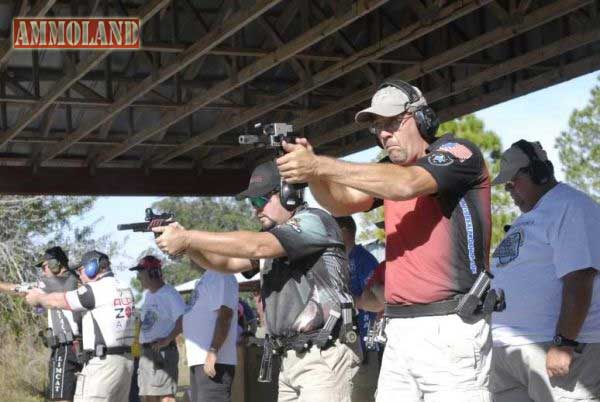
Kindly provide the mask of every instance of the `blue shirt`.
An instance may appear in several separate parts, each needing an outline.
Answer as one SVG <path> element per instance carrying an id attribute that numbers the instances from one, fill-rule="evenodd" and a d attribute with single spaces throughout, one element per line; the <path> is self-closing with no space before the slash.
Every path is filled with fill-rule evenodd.
<path id="1" fill-rule="evenodd" d="M 370 278 L 378 265 L 378 262 L 372 254 L 361 245 L 355 245 L 352 249 L 349 254 L 350 280 L 350 290 L 353 296 L 360 296 L 363 292 Z M 362 347 L 365 350 L 364 338 L 367 334 L 370 322 L 376 319 L 377 314 L 359 309 L 357 317 L 359 333 Z"/>

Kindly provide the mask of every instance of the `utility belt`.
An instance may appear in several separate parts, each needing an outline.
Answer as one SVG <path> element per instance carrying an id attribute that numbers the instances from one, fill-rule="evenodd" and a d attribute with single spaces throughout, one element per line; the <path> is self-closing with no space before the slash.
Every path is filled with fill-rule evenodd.
<path id="1" fill-rule="evenodd" d="M 341 311 L 331 310 L 328 318 L 323 327 L 318 330 L 305 333 L 301 333 L 287 337 L 281 337 L 266 335 L 263 345 L 263 351 L 259 373 L 258 382 L 271 382 L 272 376 L 272 359 L 280 356 L 291 350 L 301 353 L 309 351 L 314 346 L 323 350 L 332 346 L 338 338 L 342 343 L 351 344 L 355 343 L 358 339 L 356 331 L 357 328 L 354 321 L 354 308 L 352 303 L 344 303 L 340 305 Z"/>
<path id="2" fill-rule="evenodd" d="M 91 359 L 95 357 L 104 358 L 108 355 L 125 355 L 131 353 L 131 346 L 126 346 L 108 347 L 105 345 L 99 344 L 101 345 L 96 345 L 95 350 L 83 350 L 83 364 L 87 364 Z"/>
<path id="3" fill-rule="evenodd" d="M 62 345 L 68 345 L 73 343 L 76 338 L 71 332 L 61 333 L 55 336 L 51 328 L 46 328 L 45 330 L 41 330 L 38 334 L 42 339 L 44 346 L 51 348 L 56 348 Z"/>
<path id="4" fill-rule="evenodd" d="M 175 341 L 173 340 L 167 345 L 161 348 L 160 349 L 160 350 L 173 349 L 177 349 L 177 346 Z M 141 345 L 142 349 L 152 349 L 154 342 L 150 342 L 146 343 L 142 343 Z"/>
<path id="5" fill-rule="evenodd" d="M 384 316 L 388 318 L 411 318 L 433 316 L 439 316 L 457 314 L 466 321 L 470 321 L 477 320 L 495 311 L 503 311 L 506 307 L 504 292 L 502 289 L 491 289 L 490 286 L 493 275 L 486 271 L 482 271 L 469 291 L 465 294 L 457 296 L 452 299 L 426 304 L 404 305 L 385 304 Z"/>

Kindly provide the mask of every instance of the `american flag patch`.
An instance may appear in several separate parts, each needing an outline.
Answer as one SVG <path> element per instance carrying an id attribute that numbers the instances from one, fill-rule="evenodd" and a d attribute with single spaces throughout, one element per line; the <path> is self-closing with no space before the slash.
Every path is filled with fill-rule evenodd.
<path id="1" fill-rule="evenodd" d="M 467 147 L 459 143 L 451 142 L 442 145 L 436 151 L 442 151 L 447 152 L 451 154 L 458 159 L 461 163 L 470 158 L 473 154 L 471 150 Z"/>

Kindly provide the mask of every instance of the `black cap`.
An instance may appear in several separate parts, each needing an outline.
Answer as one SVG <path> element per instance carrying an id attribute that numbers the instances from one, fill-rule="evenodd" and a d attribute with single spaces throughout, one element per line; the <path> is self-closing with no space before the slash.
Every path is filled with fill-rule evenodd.
<path id="1" fill-rule="evenodd" d="M 101 252 L 94 250 L 93 251 L 89 251 L 83 254 L 83 255 L 80 262 L 77 266 L 77 268 L 84 266 L 89 262 L 92 260 L 97 259 L 99 264 L 102 268 L 107 266 L 109 261 L 109 257 L 105 254 Z M 106 262 L 103 266 L 102 262 L 104 261 Z"/>
<path id="2" fill-rule="evenodd" d="M 277 190 L 280 186 L 280 181 L 281 181 L 278 169 L 274 161 L 270 161 L 261 164 L 256 167 L 252 173 L 249 184 L 247 189 L 236 196 L 237 199 L 241 199 L 251 197 L 265 196 L 271 192 Z"/>
<path id="3" fill-rule="evenodd" d="M 131 268 L 128 269 L 131 271 L 138 271 L 150 269 L 161 269 L 162 267 L 162 263 L 157 257 L 150 255 L 148 255 L 139 260 L 138 265 L 135 266 Z"/>
<path id="4" fill-rule="evenodd" d="M 62 267 L 68 268 L 68 258 L 66 254 L 61 247 L 57 246 L 50 248 L 46 250 L 42 258 L 36 265 L 36 267 L 41 267 L 44 262 L 51 260 L 57 260 Z"/>

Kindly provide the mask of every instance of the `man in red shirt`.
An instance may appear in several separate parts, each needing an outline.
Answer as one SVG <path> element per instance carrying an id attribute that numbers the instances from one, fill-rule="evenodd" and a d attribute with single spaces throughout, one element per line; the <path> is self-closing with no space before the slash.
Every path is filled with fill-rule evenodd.
<path id="1" fill-rule="evenodd" d="M 288 182 L 308 182 L 312 192 L 319 203 L 338 217 L 384 205 L 386 240 L 386 262 L 385 285 L 386 316 L 390 318 L 386 330 L 388 341 L 384 355 L 377 393 L 377 401 L 490 401 L 489 376 L 491 339 L 488 314 L 466 320 L 455 314 L 458 301 L 472 286 L 479 273 L 487 269 L 491 228 L 489 177 L 481 151 L 472 143 L 449 134 L 436 138 L 438 120 L 419 89 L 399 80 L 391 80 L 383 83 L 373 98 L 371 106 L 356 115 L 357 122 L 368 122 L 379 143 L 388 153 L 387 163 L 351 163 L 315 154 L 306 139 L 297 140 L 297 144 L 284 144 L 287 154 L 277 160 L 281 176 Z"/>

